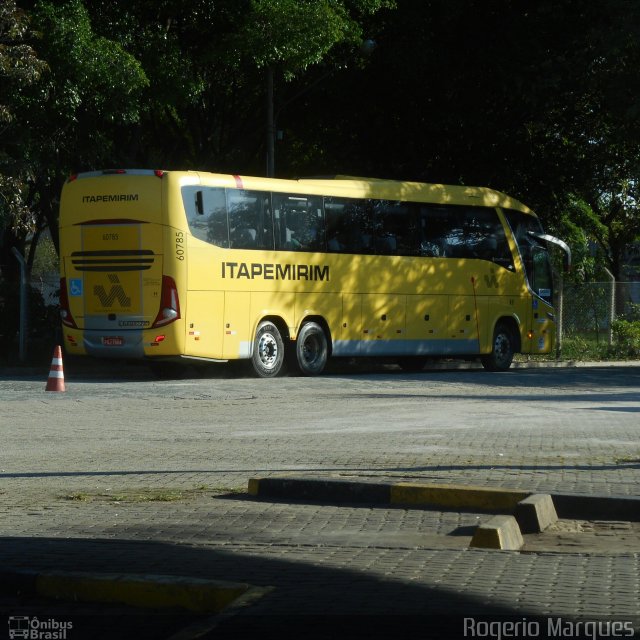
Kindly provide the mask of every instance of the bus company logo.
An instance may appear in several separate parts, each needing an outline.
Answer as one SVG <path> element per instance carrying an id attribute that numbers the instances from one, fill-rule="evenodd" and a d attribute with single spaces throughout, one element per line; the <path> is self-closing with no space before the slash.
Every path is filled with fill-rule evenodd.
<path id="1" fill-rule="evenodd" d="M 139 194 L 105 194 L 103 195 L 87 195 L 82 197 L 82 202 L 95 204 L 96 203 L 125 202 L 139 201 Z"/>
<path id="2" fill-rule="evenodd" d="M 37 617 L 21 616 L 9 616 L 8 621 L 10 639 L 47 640 L 66 640 L 69 638 L 68 631 L 72 630 L 74 624 L 70 621 L 60 621 L 53 618 L 49 618 L 45 620 L 41 620 Z"/>
<path id="3" fill-rule="evenodd" d="M 131 298 L 127 296 L 121 284 L 117 275 L 113 274 L 108 274 L 109 281 L 112 285 L 108 294 L 102 285 L 95 285 L 93 291 L 94 295 L 99 299 L 100 303 L 103 308 L 111 308 L 116 300 L 120 303 L 121 307 L 131 307 Z"/>
<path id="4" fill-rule="evenodd" d="M 487 288 L 499 288 L 499 283 L 495 271 L 491 269 L 491 273 L 488 275 L 484 274 L 485 285 L 486 283 Z"/>
<path id="5" fill-rule="evenodd" d="M 318 281 L 329 281 L 329 266 L 291 264 L 267 263 L 221 262 L 221 275 L 223 279 L 246 279 L 251 280 L 260 278 L 266 280 L 295 280 Z"/>

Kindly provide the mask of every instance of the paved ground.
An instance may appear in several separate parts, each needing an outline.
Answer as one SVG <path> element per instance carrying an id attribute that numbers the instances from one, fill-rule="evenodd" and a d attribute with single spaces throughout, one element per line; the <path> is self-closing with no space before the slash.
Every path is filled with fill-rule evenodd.
<path id="1" fill-rule="evenodd" d="M 68 375 L 66 394 L 44 394 L 41 377 L 0 376 L 0 422 L 4 442 L 0 458 L 0 567 L 191 575 L 275 587 L 272 591 L 216 628 L 236 633 L 243 622 L 277 630 L 278 637 L 296 637 L 293 628 L 298 622 L 308 636 L 323 623 L 329 637 L 352 637 L 356 628 L 366 635 L 403 635 L 413 627 L 433 633 L 442 624 L 448 637 L 464 637 L 464 619 L 541 621 L 539 638 L 551 618 L 640 622 L 640 548 L 637 524 L 564 521 L 545 537 L 528 538 L 524 553 L 468 549 L 471 532 L 487 515 L 375 506 L 253 501 L 243 494 L 249 477 L 290 473 L 355 478 L 452 482 L 569 493 L 640 497 L 640 367 L 609 368 L 530 370 L 498 374 L 435 371 L 414 375 L 397 374 L 335 375 L 310 382 L 297 378 L 262 381 L 224 378 L 155 382 L 134 371 L 126 384 L 109 376 Z M 35 604 L 8 599 L 3 609 L 6 616 L 33 615 Z M 83 637 L 79 628 L 67 638 L 97 637 L 94 629 Z M 131 637 L 143 637 L 143 631 L 132 626 Z M 101 622 L 107 629 L 115 623 L 110 616 Z"/>

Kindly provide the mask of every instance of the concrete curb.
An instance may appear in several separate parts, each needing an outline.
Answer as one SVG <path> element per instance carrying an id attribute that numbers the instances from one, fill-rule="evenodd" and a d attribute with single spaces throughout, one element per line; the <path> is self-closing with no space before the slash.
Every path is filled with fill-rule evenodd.
<path id="1" fill-rule="evenodd" d="M 522 533 L 540 533 L 556 522 L 558 519 L 552 497 L 548 494 L 534 494 L 518 503 L 516 507 L 514 515 Z"/>
<path id="2" fill-rule="evenodd" d="M 101 603 L 116 603 L 143 608 L 170 608 L 201 614 L 218 614 L 239 598 L 253 592 L 266 591 L 245 583 L 237 583 L 177 576 L 143 574 L 97 573 L 53 571 L 5 570 L 0 569 L 0 593 L 11 595 L 37 596 L 62 600 Z"/>
<path id="3" fill-rule="evenodd" d="M 419 506 L 430 505 L 451 508 L 476 509 L 484 511 L 501 511 L 515 508 L 518 502 L 529 496 L 530 492 L 505 489 L 491 489 L 483 487 L 459 485 L 428 484 L 401 482 L 396 483 L 347 481 L 339 479 L 324 478 L 276 477 L 250 479 L 248 485 L 249 494 L 258 497 L 285 498 L 289 499 L 337 502 L 363 502 L 375 504 L 415 505 Z"/>
<path id="4" fill-rule="evenodd" d="M 478 486 L 431 484 L 421 484 L 405 482 L 390 484 L 390 500 L 391 504 L 416 505 L 427 505 L 442 506 L 452 509 L 459 508 L 486 511 L 494 511 L 513 510 L 519 502 L 531 495 L 527 492 L 505 489 L 492 489 Z"/>
<path id="5" fill-rule="evenodd" d="M 487 522 L 479 525 L 476 530 L 470 543 L 470 547 L 484 548 L 506 550 L 520 550 L 524 545 L 524 541 L 520 529 L 516 520 L 513 516 L 507 515 L 496 515 Z"/>
<path id="6" fill-rule="evenodd" d="M 496 513 L 513 511 L 519 502 L 539 492 L 475 486 L 400 482 L 350 481 L 339 479 L 284 476 L 285 477 L 250 478 L 247 492 L 254 497 L 320 502 L 386 504 L 440 507 L 445 509 L 484 511 Z M 612 496 L 559 494 L 550 492 L 558 518 L 640 521 L 640 497 L 620 497 Z"/>

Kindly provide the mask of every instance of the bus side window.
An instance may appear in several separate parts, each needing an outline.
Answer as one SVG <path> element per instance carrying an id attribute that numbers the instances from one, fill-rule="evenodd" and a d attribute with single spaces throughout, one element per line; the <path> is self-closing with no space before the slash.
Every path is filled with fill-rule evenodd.
<path id="1" fill-rule="evenodd" d="M 376 250 L 377 254 L 410 256 L 419 255 L 419 239 L 417 219 L 417 207 L 411 203 L 380 200 L 372 202 L 375 214 L 376 232 Z"/>
<path id="2" fill-rule="evenodd" d="M 229 247 L 229 242 L 225 190 L 221 188 L 186 186 L 182 189 L 183 201 L 190 231 L 193 236 L 199 239 L 221 247 Z"/>
<path id="3" fill-rule="evenodd" d="M 207 216 L 207 242 L 223 247 L 229 247 L 229 233 L 226 202 L 225 190 L 221 188 L 210 188 L 203 191 L 204 199 L 204 215 Z"/>
<path id="4" fill-rule="evenodd" d="M 450 253 L 449 244 L 447 240 L 451 233 L 451 228 L 452 220 L 450 220 L 446 209 L 440 206 L 426 205 L 420 205 L 420 255 L 427 257 L 451 257 Z"/>
<path id="5" fill-rule="evenodd" d="M 374 245 L 375 231 L 372 216 L 371 201 L 353 198 L 326 197 L 324 201 L 327 221 L 327 251 L 334 252 L 360 254 L 374 254 Z"/>
<path id="6" fill-rule="evenodd" d="M 344 209 L 344 203 L 335 203 L 335 198 L 327 197 L 324 200 L 324 207 L 326 227 L 326 233 L 327 251 L 338 253 L 343 252 L 345 245 L 343 242 L 344 233 L 342 228 L 343 222 L 342 218 Z"/>
<path id="7" fill-rule="evenodd" d="M 259 191 L 231 190 L 227 191 L 227 203 L 229 226 L 230 248 L 251 249 L 273 249 L 273 226 L 268 193 Z"/>
<path id="8" fill-rule="evenodd" d="M 508 268 L 512 263 L 511 253 L 509 249 L 504 229 L 495 209 L 485 208 L 470 208 L 463 211 L 465 245 L 467 257 L 487 260 Z"/>
<path id="9" fill-rule="evenodd" d="M 281 250 L 298 251 L 325 251 L 325 230 L 324 217 L 321 198 L 316 196 L 308 196 L 280 194 L 274 194 L 273 198 L 276 223 L 276 248 Z"/>

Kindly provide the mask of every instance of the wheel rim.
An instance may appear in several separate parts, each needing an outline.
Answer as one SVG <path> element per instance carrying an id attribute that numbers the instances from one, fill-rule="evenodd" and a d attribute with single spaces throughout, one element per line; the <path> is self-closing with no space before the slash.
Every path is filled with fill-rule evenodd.
<path id="1" fill-rule="evenodd" d="M 509 358 L 511 346 L 509 338 L 506 334 L 501 333 L 496 336 L 494 347 L 496 363 L 501 364 L 506 362 Z"/>
<path id="2" fill-rule="evenodd" d="M 310 336 L 304 340 L 302 347 L 302 358 L 307 366 L 312 366 L 316 364 L 322 352 L 322 345 L 320 339 L 316 336 Z"/>
<path id="3" fill-rule="evenodd" d="M 270 333 L 264 333 L 260 338 L 258 344 L 258 354 L 261 364 L 267 369 L 271 369 L 275 367 L 278 361 L 279 353 L 278 343 L 274 335 Z"/>

